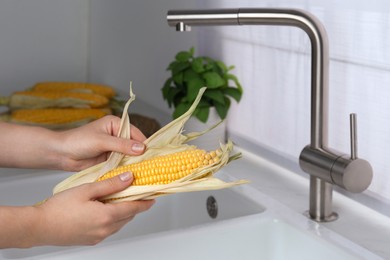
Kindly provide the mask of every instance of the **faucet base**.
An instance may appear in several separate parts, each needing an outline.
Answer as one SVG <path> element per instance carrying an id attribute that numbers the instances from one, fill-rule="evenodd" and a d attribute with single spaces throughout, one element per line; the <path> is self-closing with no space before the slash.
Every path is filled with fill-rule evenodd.
<path id="1" fill-rule="evenodd" d="M 310 203 L 309 208 L 308 217 L 318 222 L 328 222 L 336 220 L 338 216 L 335 212 L 332 211 L 332 202 L 333 186 L 331 183 L 327 182 L 320 178 L 314 176 L 310 176 Z"/>
<path id="2" fill-rule="evenodd" d="M 336 212 L 332 212 L 329 216 L 320 216 L 316 217 L 311 215 L 309 210 L 308 210 L 304 212 L 303 215 L 310 219 L 311 219 L 317 222 L 330 222 L 334 221 L 338 219 L 338 214 Z"/>

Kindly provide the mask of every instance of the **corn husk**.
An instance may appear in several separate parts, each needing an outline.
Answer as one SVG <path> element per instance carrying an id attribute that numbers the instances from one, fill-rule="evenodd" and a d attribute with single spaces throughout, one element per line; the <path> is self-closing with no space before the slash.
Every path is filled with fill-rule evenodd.
<path id="1" fill-rule="evenodd" d="M 54 194 L 73 187 L 86 183 L 94 182 L 107 172 L 119 166 L 135 163 L 158 156 L 177 152 L 193 148 L 193 146 L 185 143 L 206 133 L 216 126 L 201 132 L 195 132 L 187 134 L 183 134 L 185 124 L 194 111 L 202 96 L 206 88 L 202 88 L 199 92 L 197 98 L 187 112 L 163 127 L 145 141 L 147 149 L 144 154 L 137 156 L 127 156 L 117 152 L 113 152 L 107 161 L 94 166 L 73 175 L 56 185 L 53 191 Z M 225 182 L 213 176 L 213 174 L 230 162 L 241 157 L 241 153 L 231 155 L 233 148 L 233 143 L 229 141 L 225 144 L 220 143 L 220 155 L 218 161 L 206 167 L 198 169 L 193 172 L 189 175 L 169 184 L 159 185 L 131 186 L 120 192 L 112 194 L 101 199 L 102 201 L 113 202 L 150 199 L 169 194 L 185 192 L 220 189 L 242 184 L 249 182 L 245 180 L 241 180 L 233 182 Z M 130 131 L 130 121 L 127 113 L 129 105 L 136 99 L 130 84 L 130 97 L 123 110 L 121 125 L 119 136 L 123 138 L 131 138 Z"/>

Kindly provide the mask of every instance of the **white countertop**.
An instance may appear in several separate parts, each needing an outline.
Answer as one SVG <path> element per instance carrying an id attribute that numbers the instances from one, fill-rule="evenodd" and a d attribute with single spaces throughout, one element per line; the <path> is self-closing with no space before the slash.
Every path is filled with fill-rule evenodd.
<path id="1" fill-rule="evenodd" d="M 253 154 L 252 153 L 243 151 L 243 159 L 233 163 L 225 169 L 228 173 L 239 178 L 248 178 L 247 174 L 242 171 L 243 167 L 251 172 L 250 178 L 252 186 L 283 204 L 298 213 L 304 214 L 308 210 L 309 204 L 309 179 L 301 176 Z M 353 242 L 386 259 L 390 259 L 390 218 L 371 209 L 335 191 L 333 193 L 333 210 L 339 214 L 339 218 L 335 221 L 321 224 Z"/>

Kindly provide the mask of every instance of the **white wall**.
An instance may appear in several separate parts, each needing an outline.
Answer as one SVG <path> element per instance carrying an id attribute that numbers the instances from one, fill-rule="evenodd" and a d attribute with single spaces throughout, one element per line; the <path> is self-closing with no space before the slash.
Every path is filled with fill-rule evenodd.
<path id="1" fill-rule="evenodd" d="M 110 84 L 127 94 L 129 81 L 133 81 L 134 91 L 139 99 L 143 100 L 159 109 L 169 111 L 167 104 L 163 101 L 160 89 L 169 75 L 166 71 L 166 67 L 179 50 L 187 49 L 196 44 L 196 33 L 178 33 L 166 24 L 166 13 L 168 9 L 194 8 L 197 1 L 185 0 L 163 0 L 159 1 L 147 0 L 140 1 L 132 0 L 17 0 L 0 0 L 0 95 L 8 95 L 15 91 L 24 89 L 39 81 L 55 80 L 100 82 Z"/>
<path id="2" fill-rule="evenodd" d="M 170 76 L 165 70 L 178 51 L 187 49 L 196 44 L 196 33 L 179 33 L 167 25 L 166 14 L 169 9 L 177 9 L 194 8 L 197 1 L 184 0 L 145 0 L 141 1 L 131 0 L 92 0 L 91 4 L 90 55 L 90 81 L 109 83 L 128 94 L 129 81 L 133 81 L 133 89 L 138 98 L 157 108 L 170 111 L 162 98 L 161 89 L 165 81 Z"/>
<path id="3" fill-rule="evenodd" d="M 7 95 L 16 90 L 20 90 L 30 86 L 38 81 L 47 80 L 86 80 L 87 72 L 86 62 L 87 52 L 87 32 L 88 2 L 84 0 L 63 1 L 59 0 L 0 0 L 0 95 Z"/>

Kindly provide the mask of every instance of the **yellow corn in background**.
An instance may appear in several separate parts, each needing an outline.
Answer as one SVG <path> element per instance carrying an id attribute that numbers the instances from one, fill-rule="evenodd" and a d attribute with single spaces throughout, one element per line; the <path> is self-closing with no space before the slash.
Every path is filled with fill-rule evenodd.
<path id="1" fill-rule="evenodd" d="M 69 92 L 62 92 L 60 91 L 56 92 L 48 91 L 50 92 L 40 91 L 19 91 L 21 92 L 16 92 L 11 96 L 10 105 L 11 108 L 18 108 L 18 104 L 20 104 L 20 108 L 24 108 L 23 99 L 27 102 L 31 102 L 35 102 L 38 107 L 40 106 L 45 107 L 45 106 L 54 107 L 69 107 L 86 106 L 94 108 L 102 107 L 108 105 L 109 100 L 105 97 L 97 94 L 91 93 Z M 37 101 L 31 100 L 32 97 L 36 97 Z M 42 100 L 40 104 L 38 100 Z M 47 99 L 47 103 L 43 102 Z M 26 101 L 28 97 L 30 100 Z"/>
<path id="2" fill-rule="evenodd" d="M 204 150 L 198 149 L 191 149 L 180 152 L 156 157 L 137 163 L 121 166 L 101 176 L 97 181 L 101 181 L 118 175 L 125 172 L 132 172 L 134 179 L 132 186 L 145 185 L 156 185 L 167 184 L 180 179 L 188 175 L 199 168 L 213 164 L 219 160 L 217 151 L 212 151 L 208 153 Z"/>
<path id="3" fill-rule="evenodd" d="M 101 95 L 110 98 L 114 97 L 116 94 L 115 90 L 111 87 L 106 85 L 90 83 L 78 82 L 39 82 L 32 87 L 31 90 L 36 91 L 50 91 L 54 92 L 69 91 L 81 91 L 88 90 L 92 92 L 93 93 Z"/>
<path id="4" fill-rule="evenodd" d="M 16 123 L 19 123 L 33 125 L 42 125 L 49 124 L 51 128 L 55 128 L 56 124 L 60 128 L 64 126 L 64 124 L 70 124 L 81 121 L 90 121 L 95 120 L 104 116 L 110 112 L 103 109 L 76 109 L 72 108 L 68 109 L 54 109 L 26 109 L 16 110 L 12 112 L 9 121 Z"/>
<path id="5" fill-rule="evenodd" d="M 0 96 L 0 106 L 7 106 L 9 111 L 0 112 L 0 121 L 5 121 L 20 124 L 41 126 L 52 129 L 67 129 L 77 127 L 97 119 L 114 112 L 119 115 L 122 111 L 122 106 L 118 107 L 122 102 L 115 97 L 116 93 L 114 89 L 108 85 L 87 83 L 83 82 L 39 82 L 33 86 L 21 91 L 15 92 L 9 96 Z M 92 109 L 87 112 L 86 109 Z"/>

